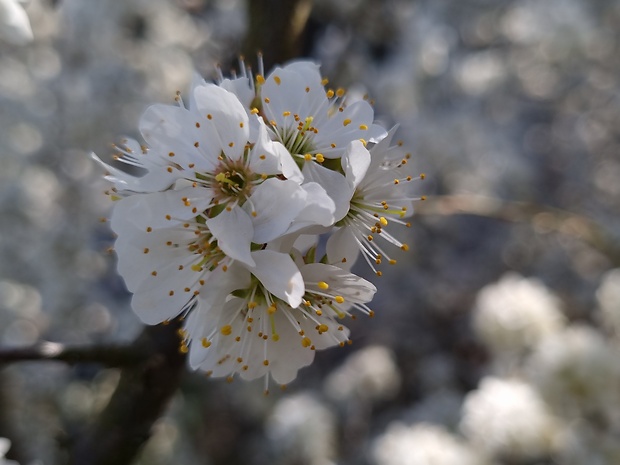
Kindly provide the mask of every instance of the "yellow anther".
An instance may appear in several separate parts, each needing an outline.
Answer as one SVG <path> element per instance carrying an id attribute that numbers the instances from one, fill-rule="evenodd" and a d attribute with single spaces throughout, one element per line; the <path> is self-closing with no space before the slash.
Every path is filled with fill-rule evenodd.
<path id="1" fill-rule="evenodd" d="M 308 348 L 306 347 L 310 347 L 312 345 L 312 341 L 307 337 L 303 337 L 301 341 L 302 346 Z"/>
<path id="2" fill-rule="evenodd" d="M 324 333 L 328 331 L 329 329 L 327 325 L 323 324 L 322 324 L 318 326 L 318 329 L 319 333 Z"/>
<path id="3" fill-rule="evenodd" d="M 388 224 L 388 222 L 386 218 L 384 217 L 380 217 L 380 222 L 382 226 L 387 226 Z"/>
<path id="4" fill-rule="evenodd" d="M 350 124 L 351 123 L 351 119 L 347 119 L 349 118 L 345 119 L 343 122 L 343 125 L 346 126 Z"/>
<path id="5" fill-rule="evenodd" d="M 175 155 L 175 153 L 173 152 L 169 152 L 168 156 L 170 157 L 174 157 Z"/>
<path id="6" fill-rule="evenodd" d="M 276 342 L 279 341 L 280 338 L 278 334 L 273 334 L 272 336 L 272 340 Z"/>
<path id="7" fill-rule="evenodd" d="M 329 89 L 326 93 L 327 98 L 333 98 L 335 94 L 333 90 L 331 89 Z"/>
<path id="8" fill-rule="evenodd" d="M 317 284 L 319 288 L 323 290 L 327 290 L 329 287 L 329 286 L 326 282 L 322 281 L 321 281 Z"/>
<path id="9" fill-rule="evenodd" d="M 365 148 L 367 145 L 367 141 L 364 139 L 360 138 L 359 141 L 363 143 L 362 144 L 364 145 Z"/>
<path id="10" fill-rule="evenodd" d="M 256 76 L 256 80 L 259 85 L 260 85 L 264 84 L 265 80 L 263 76 L 259 74 L 257 75 Z"/>
<path id="11" fill-rule="evenodd" d="M 251 114 L 254 114 L 255 115 L 259 113 L 259 110 L 255 107 L 251 109 Z"/>
<path id="12" fill-rule="evenodd" d="M 304 160 L 307 161 L 311 161 L 312 159 L 312 155 L 308 153 L 304 155 Z"/>
<path id="13" fill-rule="evenodd" d="M 323 155 L 324 154 L 319 153 L 317 154 L 316 154 L 315 158 L 318 163 L 323 163 L 325 159 Z"/>
<path id="14" fill-rule="evenodd" d="M 143 251 L 144 254 L 148 254 L 150 249 L 148 248 L 144 248 Z"/>
<path id="15" fill-rule="evenodd" d="M 336 94 L 339 98 L 340 97 L 344 96 L 345 92 L 346 92 L 345 89 L 341 88 L 338 88 L 336 92 Z"/>
<path id="16" fill-rule="evenodd" d="M 275 82 L 279 85 L 281 84 L 281 78 L 278 76 L 274 76 L 273 78 Z"/>
<path id="17" fill-rule="evenodd" d="M 226 325 L 222 327 L 221 328 L 220 330 L 221 334 L 226 335 L 226 336 L 231 334 L 232 332 L 232 326 L 230 325 Z"/>
<path id="18" fill-rule="evenodd" d="M 189 349 L 187 345 L 188 344 L 182 343 L 179 348 L 179 351 L 184 354 L 188 352 Z"/>
<path id="19" fill-rule="evenodd" d="M 328 78 L 323 78 L 321 82 L 321 83 L 323 86 L 327 85 L 329 81 Z"/>
<path id="20" fill-rule="evenodd" d="M 211 114 L 207 114 L 206 117 L 207 115 L 207 119 L 211 120 L 213 118 Z"/>
<path id="21" fill-rule="evenodd" d="M 263 365 L 268 366 L 269 364 L 269 360 L 264 360 L 263 363 Z"/>
<path id="22" fill-rule="evenodd" d="M 211 342 L 207 340 L 208 339 L 204 337 L 201 339 L 201 343 L 204 348 L 207 348 L 211 346 Z"/>
<path id="23" fill-rule="evenodd" d="M 419 176 L 420 179 L 423 180 L 427 177 L 426 176 L 425 173 L 421 173 Z"/>
<path id="24" fill-rule="evenodd" d="M 277 308 L 274 303 L 273 305 L 272 303 L 272 305 L 268 307 L 268 313 L 271 314 L 272 314 L 276 312 Z"/>
<path id="25" fill-rule="evenodd" d="M 368 130 L 368 126 L 364 124 L 361 124 L 359 127 L 360 130 Z"/>
<path id="26" fill-rule="evenodd" d="M 403 251 L 407 251 L 409 250 L 409 246 L 407 244 L 403 244 L 401 247 L 401 248 Z"/>
<path id="27" fill-rule="evenodd" d="M 283 114 L 284 117 L 287 117 L 291 115 L 291 112 L 289 111 L 284 111 Z"/>
<path id="28" fill-rule="evenodd" d="M 335 296 L 335 299 L 338 304 L 340 304 L 344 303 L 345 299 L 341 296 L 337 295 L 339 296 Z"/>
<path id="29" fill-rule="evenodd" d="M 390 259 L 389 262 L 390 265 L 393 265 L 397 263 L 398 262 L 394 259 Z"/>

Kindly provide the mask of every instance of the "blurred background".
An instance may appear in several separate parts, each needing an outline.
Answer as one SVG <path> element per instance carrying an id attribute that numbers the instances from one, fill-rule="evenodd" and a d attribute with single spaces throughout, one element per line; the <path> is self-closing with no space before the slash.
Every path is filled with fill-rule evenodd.
<path id="1" fill-rule="evenodd" d="M 105 218 L 110 208 L 100 170 L 88 157 L 91 151 L 108 160 L 114 143 L 125 135 L 136 137 L 139 115 L 151 102 L 172 103 L 176 91 L 187 89 L 194 68 L 209 80 L 236 67 L 240 53 L 250 65 L 260 49 L 268 66 L 299 56 L 318 60 L 331 85 L 372 96 L 377 117 L 385 126 L 400 125 L 397 133 L 426 179 L 415 190 L 425 196 L 409 229 L 393 232 L 411 248 L 377 279 L 361 263 L 356 271 L 376 283 L 375 318 L 350 321 L 353 345 L 320 353 L 287 389 L 263 396 L 262 383 L 226 382 L 187 372 L 165 415 L 159 421 L 135 464 L 363 465 L 612 465 L 620 463 L 620 85 L 620 3 L 613 0 L 313 0 L 31 0 L 25 7 L 34 32 L 34 42 L 22 46 L 0 41 L 0 344 L 5 347 L 27 346 L 42 339 L 73 344 L 131 341 L 142 330 L 108 248 L 114 243 Z M 24 464 L 62 464 L 68 439 L 102 410 L 118 382 L 120 372 L 93 364 L 15 363 L 0 372 L 0 435 L 13 441 L 9 455 Z"/>

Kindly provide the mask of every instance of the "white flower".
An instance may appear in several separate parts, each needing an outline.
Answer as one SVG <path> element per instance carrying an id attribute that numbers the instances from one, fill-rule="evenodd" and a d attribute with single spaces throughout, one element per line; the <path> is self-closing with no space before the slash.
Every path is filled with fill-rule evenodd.
<path id="1" fill-rule="evenodd" d="M 556 425 L 540 395 L 528 383 L 515 379 L 501 379 L 493 377 L 487 377 L 482 380 L 478 389 L 468 394 L 463 405 L 461 431 L 478 447 L 492 455 L 498 456 L 513 457 L 520 460 L 531 459 L 547 455 L 551 450 L 553 436 L 556 430 Z"/>
<path id="2" fill-rule="evenodd" d="M 371 240 L 374 234 L 401 248 L 408 248 L 385 230 L 388 220 L 404 224 L 401 218 L 411 213 L 412 197 L 402 190 L 401 182 L 414 179 L 401 172 L 408 159 L 391 142 L 384 129 L 373 123 L 373 110 L 365 100 L 345 105 L 343 91 L 326 91 L 316 64 L 298 61 L 274 70 L 264 79 L 262 68 L 255 79 L 244 68 L 240 77 L 219 80 L 219 85 L 207 83 L 199 77 L 194 78 L 187 107 L 178 95 L 179 106 L 153 105 L 143 115 L 139 128 L 146 145 L 128 139 L 118 149 L 117 159 L 140 170 L 138 177 L 96 160 L 105 166 L 113 200 L 117 200 L 110 223 L 117 237 L 118 268 L 133 296 L 132 307 L 146 324 L 156 324 L 184 315 L 181 350 L 189 352 L 189 365 L 217 377 L 252 379 L 263 377 L 284 385 L 294 379 L 299 369 L 311 363 L 316 350 L 347 343 L 349 331 L 338 321 L 355 310 L 373 316 L 368 304 L 377 288 L 349 271 L 361 250 L 373 269 L 384 257 L 391 263 L 396 262 Z M 316 257 L 319 239 L 334 232 L 339 229 L 327 243 L 324 257 Z"/>
<path id="3" fill-rule="evenodd" d="M 373 123 L 374 112 L 370 104 L 363 100 L 347 105 L 345 101 L 345 89 L 325 90 L 326 81 L 321 78 L 318 65 L 308 61 L 298 61 L 273 69 L 266 78 L 257 75 L 257 91 L 260 97 L 260 109 L 275 135 L 300 162 L 308 159 L 307 154 L 320 163 L 322 158 L 339 158 L 343 153 L 350 141 L 362 139 L 367 142 L 376 142 L 386 135 L 386 131 L 380 126 Z"/>
<path id="4" fill-rule="evenodd" d="M 309 182 L 303 186 L 294 181 L 275 178 L 281 173 L 280 157 L 288 155 L 280 144 L 269 140 L 263 126 L 256 141 L 248 143 L 248 116 L 234 95 L 214 85 L 194 87 L 192 109 L 161 105 L 150 107 L 142 118 L 141 130 L 151 150 L 126 151 L 121 160 L 137 164 L 148 171 L 142 178 L 136 178 L 122 172 L 110 172 L 117 191 L 127 196 L 117 201 L 112 217 L 112 229 L 119 235 L 115 246 L 119 259 L 119 271 L 133 295 L 132 306 L 144 322 L 152 324 L 169 319 L 190 308 L 211 272 L 220 265 L 225 268 L 237 259 L 249 267 L 255 266 L 251 244 L 264 244 L 299 228 L 295 221 L 299 218 L 302 225 L 315 224 L 327 226 L 333 222 L 333 203 L 321 187 Z M 128 195 L 132 191 L 146 192 L 141 194 Z"/>
<path id="5" fill-rule="evenodd" d="M 319 263 L 305 263 L 298 268 L 289 255 L 271 250 L 253 251 L 256 267 L 250 268 L 236 263 L 225 272 L 218 270 L 206 284 L 187 320 L 185 336 L 189 347 L 189 360 L 192 367 L 207 371 L 210 375 L 230 377 L 237 373 L 244 379 L 264 378 L 268 384 L 268 373 L 277 383 L 286 384 L 295 378 L 298 370 L 312 362 L 315 351 L 337 345 L 343 346 L 348 339 L 348 330 L 336 320 L 349 315 L 353 308 L 370 315 L 374 314 L 365 304 L 371 300 L 376 290 L 371 283 L 335 266 Z M 237 276 L 233 279 L 227 277 L 231 273 Z"/>
<path id="6" fill-rule="evenodd" d="M 15 45 L 24 45 L 32 41 L 34 37 L 28 17 L 20 2 L 16 0 L 0 0 L 0 38 Z"/>
<path id="7" fill-rule="evenodd" d="M 424 423 L 408 426 L 398 421 L 390 425 L 385 433 L 376 440 L 373 449 L 374 462 L 378 465 L 482 465 L 488 463 L 477 454 L 463 441 L 449 432 L 442 426 Z"/>
<path id="8" fill-rule="evenodd" d="M 533 278 L 527 279 L 515 273 L 509 273 L 504 276 L 496 283 L 483 287 L 478 294 L 474 308 L 473 319 L 474 329 L 481 339 L 495 352 L 505 354 L 519 354 L 532 349 L 534 345 L 546 337 L 562 330 L 565 324 L 565 319 L 560 308 L 560 303 L 557 297 L 550 292 L 541 281 Z"/>
<path id="9" fill-rule="evenodd" d="M 409 247 L 387 231 L 388 224 L 393 223 L 409 226 L 403 219 L 413 213 L 412 203 L 424 198 L 411 196 L 407 189 L 408 182 L 417 179 L 424 179 L 423 174 L 415 178 L 404 171 L 409 158 L 408 154 L 403 155 L 398 145 L 394 146 L 390 145 L 395 129 L 368 151 L 359 141 L 350 143 L 341 161 L 346 181 L 342 185 L 339 195 L 335 197 L 337 226 L 342 226 L 330 238 L 327 244 L 328 257 L 332 263 L 340 261 L 352 263 L 361 251 L 363 257 L 376 274 L 382 275 L 375 267 L 384 261 L 393 264 L 397 263 L 384 248 L 381 242 L 390 244 L 406 251 Z M 321 179 L 321 173 L 313 172 L 306 177 L 315 181 Z M 328 194 L 333 195 L 333 191 L 328 190 Z"/>

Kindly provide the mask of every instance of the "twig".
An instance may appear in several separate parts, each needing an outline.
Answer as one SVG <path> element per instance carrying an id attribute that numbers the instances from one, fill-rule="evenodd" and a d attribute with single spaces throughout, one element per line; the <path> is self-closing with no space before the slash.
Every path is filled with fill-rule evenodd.
<path id="1" fill-rule="evenodd" d="M 72 365 L 80 363 L 94 363 L 109 367 L 120 367 L 134 365 L 145 359 L 147 354 L 138 350 L 132 345 L 99 345 L 80 347 L 72 347 L 59 343 L 43 341 L 29 347 L 7 348 L 0 348 L 0 367 L 10 363 L 28 361 L 41 361 L 50 360 L 63 362 Z"/>
<path id="2" fill-rule="evenodd" d="M 620 249 L 609 232 L 597 222 L 587 217 L 564 210 L 527 202 L 513 201 L 507 201 L 496 198 L 476 195 L 447 195 L 430 197 L 424 202 L 418 204 L 416 211 L 417 215 L 434 216 L 473 215 L 497 219 L 504 221 L 529 223 L 537 232 L 552 232 L 576 238 L 585 242 L 603 254 L 615 265 L 620 265 Z"/>

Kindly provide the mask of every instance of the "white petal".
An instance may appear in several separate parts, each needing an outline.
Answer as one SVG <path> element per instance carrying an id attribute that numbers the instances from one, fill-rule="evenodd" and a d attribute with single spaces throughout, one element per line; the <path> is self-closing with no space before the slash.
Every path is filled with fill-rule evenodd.
<path id="1" fill-rule="evenodd" d="M 250 86 L 249 78 L 244 77 L 240 77 L 235 79 L 223 79 L 219 84 L 220 87 L 236 95 L 240 102 L 246 109 L 250 109 L 250 106 L 255 97 L 255 91 Z"/>
<path id="2" fill-rule="evenodd" d="M 304 177 L 302 173 L 297 164 L 288 150 L 281 144 L 275 148 L 278 152 L 281 164 L 281 171 L 284 176 L 288 179 L 301 183 L 304 181 Z"/>
<path id="3" fill-rule="evenodd" d="M 343 175 L 335 171 L 326 168 L 314 162 L 309 162 L 304 164 L 302 172 L 306 181 L 312 181 L 317 183 L 322 186 L 333 201 L 335 205 L 334 218 L 334 223 L 340 220 L 348 213 L 350 206 L 350 201 L 353 195 L 354 191 L 349 185 Z"/>
<path id="4" fill-rule="evenodd" d="M 184 230 L 155 230 L 150 233 L 128 228 L 121 233 L 115 244 L 115 248 L 118 258 L 118 271 L 124 279 L 128 289 L 132 292 L 145 287 L 144 283 L 152 280 L 152 271 L 159 272 L 169 264 L 188 266 L 198 261 L 200 257 L 188 251 L 187 247 L 195 238 L 192 232 Z"/>
<path id="5" fill-rule="evenodd" d="M 292 307 L 296 307 L 300 305 L 305 289 L 301 273 L 290 256 L 286 254 L 269 250 L 252 251 L 252 256 L 256 264 L 254 267 L 249 267 L 250 271 L 254 274 L 269 292 L 288 303 Z"/>
<path id="6" fill-rule="evenodd" d="M 196 100 L 197 110 L 206 120 L 205 128 L 219 139 L 215 141 L 211 139 L 210 143 L 219 146 L 229 159 L 238 160 L 243 156 L 245 146 L 249 139 L 249 125 L 248 116 L 244 107 L 235 95 L 216 85 L 207 85 L 197 88 L 194 92 Z"/>
<path id="7" fill-rule="evenodd" d="M 359 256 L 360 252 L 360 248 L 353 232 L 347 227 L 342 227 L 330 236 L 326 245 L 326 250 L 328 261 L 328 263 L 337 265 L 347 270 L 351 268 Z"/>
<path id="8" fill-rule="evenodd" d="M 157 104 L 149 107 L 143 114 L 139 124 L 141 133 L 151 149 L 149 156 L 153 157 L 158 156 L 164 161 L 161 165 L 163 170 L 172 163 L 192 172 L 196 170 L 209 172 L 214 170 L 218 162 L 217 158 L 224 147 L 218 144 L 218 140 L 209 131 L 210 126 L 207 120 L 199 115 L 189 111 L 184 108 L 168 105 Z M 197 90 L 205 88 L 199 86 Z"/>
<path id="9" fill-rule="evenodd" d="M 212 200 L 212 194 L 210 190 L 205 188 L 194 188 L 190 187 L 176 191 L 172 190 L 134 195 L 118 200 L 115 204 L 111 219 L 111 226 L 114 232 L 120 235 L 122 230 L 129 224 L 139 230 L 143 231 L 149 228 L 155 229 L 172 227 L 181 222 L 192 219 L 205 210 Z M 195 207 L 198 212 L 193 212 Z"/>
<path id="10" fill-rule="evenodd" d="M 306 204 L 307 193 L 296 182 L 289 180 L 282 180 L 275 178 L 270 178 L 261 183 L 254 191 L 249 201 L 245 203 L 243 207 L 251 218 L 254 229 L 252 242 L 260 244 L 266 243 L 284 234 L 289 228 L 294 219 L 298 216 Z M 257 215 L 252 215 L 252 209 Z"/>
<path id="11" fill-rule="evenodd" d="M 229 307 L 233 308 L 238 299 L 232 299 L 232 304 L 226 304 L 226 299 L 233 290 L 245 288 L 250 284 L 250 273 L 245 268 L 232 264 L 225 273 L 220 267 L 216 269 L 201 289 L 194 308 L 186 320 L 185 327 L 192 341 L 190 348 L 189 358 L 190 366 L 195 369 L 205 362 L 209 355 L 222 349 L 216 346 L 221 343 L 226 343 L 227 339 L 223 339 L 218 329 L 229 322 L 223 320 Z M 212 344 L 211 348 L 205 348 L 202 344 L 202 337 L 209 339 Z M 210 338 L 210 334 L 215 334 L 216 338 Z"/>
<path id="12" fill-rule="evenodd" d="M 164 190 L 168 188 L 182 175 L 177 169 L 170 173 L 164 169 L 153 171 L 149 171 L 139 177 L 125 172 L 105 163 L 101 160 L 92 152 L 90 157 L 106 170 L 105 179 L 113 184 L 116 189 L 120 192 L 126 191 L 129 192 L 152 192 Z"/>
<path id="13" fill-rule="evenodd" d="M 320 263 L 310 263 L 301 267 L 300 270 L 306 282 L 314 282 L 325 281 L 329 286 L 330 292 L 345 297 L 345 302 L 362 303 L 366 303 L 372 300 L 376 291 L 376 287 L 368 281 L 337 266 Z"/>
<path id="14" fill-rule="evenodd" d="M 217 238 L 219 247 L 228 257 L 241 262 L 249 266 L 253 266 L 254 262 L 250 253 L 250 247 L 253 236 L 253 229 L 251 217 L 239 206 L 235 206 L 229 211 L 225 209 L 215 217 L 209 219 L 206 223 L 213 236 Z"/>
<path id="15" fill-rule="evenodd" d="M 286 384 L 294 380 L 297 375 L 298 370 L 311 364 L 316 352 L 309 347 L 304 347 L 301 342 L 302 338 L 283 313 L 288 310 L 280 309 L 274 315 L 274 324 L 279 337 L 278 341 L 269 340 L 267 346 L 267 358 L 269 361 L 269 370 L 274 380 L 280 384 Z M 297 317 L 296 312 L 292 316 Z"/>
<path id="16" fill-rule="evenodd" d="M 323 228 L 331 226 L 335 223 L 336 204 L 321 185 L 315 182 L 309 182 L 301 186 L 306 194 L 305 199 L 305 203 L 303 208 L 287 232 L 289 234 L 302 230 L 309 234 L 315 233 L 318 234 L 323 232 Z M 313 227 L 319 226 L 323 227 L 319 229 Z"/>
<path id="17" fill-rule="evenodd" d="M 278 142 L 272 142 L 269 138 L 268 132 L 262 119 L 259 118 L 257 139 L 255 144 L 251 151 L 249 161 L 249 166 L 252 171 L 259 174 L 280 174 L 282 164 L 280 158 L 285 155 L 290 157 L 284 146 Z"/>
<path id="18" fill-rule="evenodd" d="M 309 116 L 319 120 L 327 118 L 328 102 L 317 65 L 309 62 L 296 62 L 281 68 L 275 68 L 267 77 L 265 82 L 261 88 L 261 96 L 264 102 L 263 109 L 269 121 L 275 121 L 280 128 L 298 126 L 293 115 L 298 115 L 303 122 Z M 286 112 L 290 112 L 289 116 L 284 116 Z"/>
<path id="19" fill-rule="evenodd" d="M 346 179 L 352 190 L 355 190 L 366 174 L 371 162 L 371 156 L 369 152 L 360 141 L 351 141 L 342 157 L 341 163 L 345 174 Z"/>

